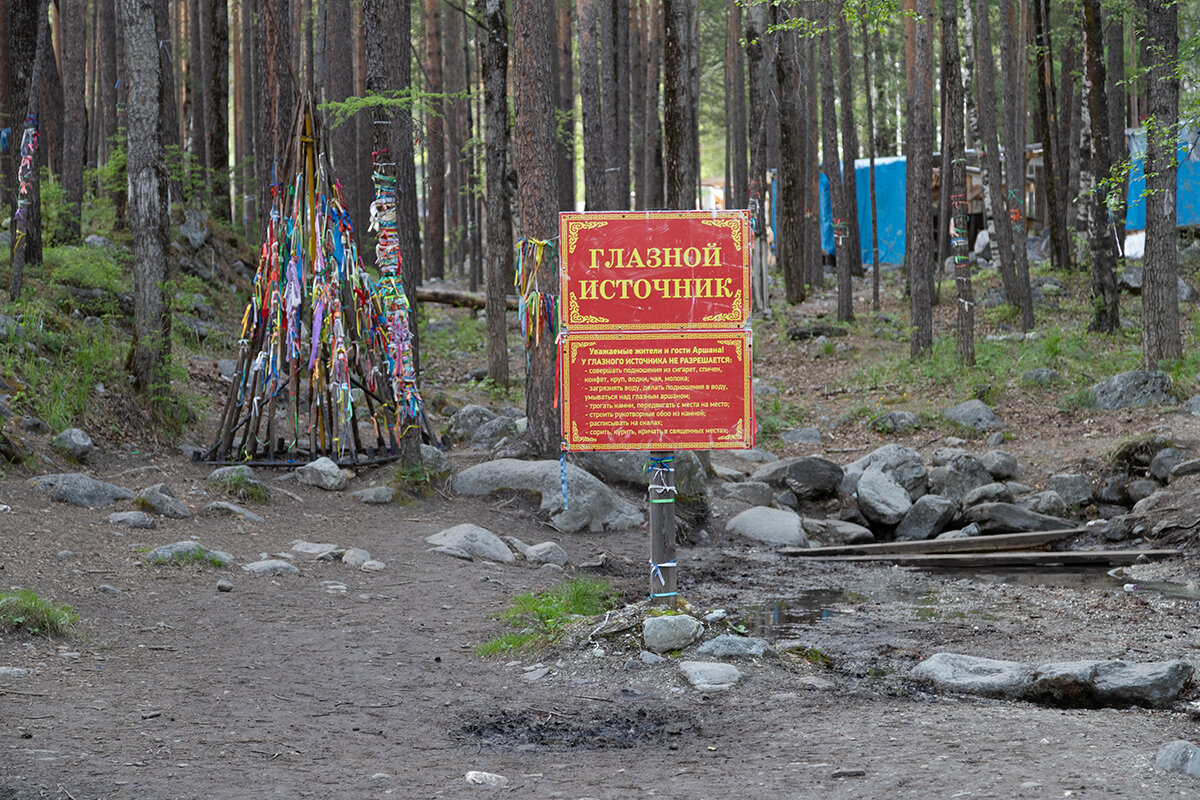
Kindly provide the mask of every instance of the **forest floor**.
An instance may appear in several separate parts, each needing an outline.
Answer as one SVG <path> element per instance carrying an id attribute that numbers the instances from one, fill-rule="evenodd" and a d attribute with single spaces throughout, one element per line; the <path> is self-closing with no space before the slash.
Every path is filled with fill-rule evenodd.
<path id="1" fill-rule="evenodd" d="M 0 634 L 0 665 L 28 672 L 0 679 L 0 798 L 431 798 L 490 794 L 526 798 L 1017 798 L 1198 796 L 1195 780 L 1154 770 L 1156 749 L 1171 739 L 1200 740 L 1200 725 L 1184 705 L 1172 710 L 1058 708 L 929 692 L 904 678 L 917 662 L 943 651 L 1036 663 L 1091 658 L 1200 661 L 1200 599 L 1184 585 L 1200 580 L 1195 553 L 1138 569 L 1135 580 L 1169 579 L 1163 590 L 1128 592 L 1101 570 L 1070 572 L 931 572 L 883 565 L 811 564 L 729 536 L 714 522 L 705 539 L 678 548 L 680 590 L 701 616 L 715 609 L 776 645 L 821 656 L 741 662 L 742 680 L 728 692 L 698 692 L 684 680 L 675 658 L 648 664 L 628 637 L 496 657 L 476 656 L 475 646 L 507 630 L 496 618 L 516 593 L 548 588 L 564 576 L 532 565 L 460 561 L 428 550 L 424 537 L 465 521 L 532 543 L 554 539 L 571 554 L 567 574 L 605 578 L 627 604 L 642 601 L 647 588 L 648 530 L 568 534 L 553 531 L 528 495 L 472 499 L 451 495 L 447 486 L 409 504 L 364 505 L 349 492 L 392 479 L 388 466 L 361 470 L 344 493 L 273 481 L 270 502 L 248 506 L 266 519 L 258 525 L 231 518 L 160 519 L 153 531 L 115 528 L 107 513 L 54 502 L 26 482 L 38 473 L 78 471 L 32 434 L 36 457 L 0 479 L 0 582 L 70 604 L 80 616 L 69 638 Z M 1072 276 L 1062 312 L 1045 312 L 1047 332 L 1034 342 L 987 344 L 986 335 L 1009 335 L 1001 315 L 980 314 L 981 368 L 946 380 L 906 369 L 902 284 L 885 275 L 883 317 L 869 313 L 869 284 L 857 282 L 861 320 L 843 338 L 792 343 L 787 325 L 832 320 L 833 296 L 826 292 L 755 325 L 761 445 L 782 457 L 816 452 L 844 464 L 891 440 L 928 452 L 961 432 L 934 420 L 938 410 L 982 392 L 1001 418 L 1026 483 L 1041 489 L 1052 472 L 1102 470 L 1105 455 L 1133 437 L 1159 431 L 1183 443 L 1200 443 L 1200 421 L 1175 406 L 1103 413 L 1069 402 L 1069 388 L 1032 388 L 1019 381 L 1024 348 L 1058 360 L 1070 380 L 1069 348 L 1086 302 L 1086 275 Z M 203 481 L 211 467 L 186 460 L 172 442 L 138 435 L 117 411 L 89 423 L 98 448 L 83 470 L 135 490 L 164 481 L 194 510 L 221 496 Z M 188 538 L 233 554 L 238 564 L 289 550 L 296 539 L 364 548 L 387 566 L 377 573 L 297 555 L 298 575 L 252 576 L 235 567 L 145 565 L 147 548 Z M 486 362 L 480 348 L 439 350 L 430 344 L 425 391 L 462 403 L 495 399 L 463 377 Z M 195 445 L 208 445 L 225 392 L 211 352 L 188 355 L 189 387 L 206 413 L 187 434 Z M 892 407 L 922 413 L 925 424 L 909 435 L 881 435 L 871 421 Z M 820 445 L 784 445 L 777 433 L 805 424 L 822 430 Z M 504 776 L 506 788 L 468 785 L 470 770 Z M 462 331 L 474 325 L 462 312 L 437 311 Z M 938 310 L 938 336 L 947 335 L 952 303 Z M 453 450 L 456 469 L 487 454 Z M 966 437 L 973 452 L 988 450 L 981 437 Z M 577 567 L 604 553 L 603 567 Z"/>

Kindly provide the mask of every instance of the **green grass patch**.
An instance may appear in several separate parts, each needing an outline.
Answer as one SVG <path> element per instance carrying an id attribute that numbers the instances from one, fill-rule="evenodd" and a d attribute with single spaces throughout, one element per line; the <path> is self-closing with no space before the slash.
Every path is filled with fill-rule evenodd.
<path id="1" fill-rule="evenodd" d="M 53 282 L 84 289 L 101 289 L 116 295 L 129 290 L 129 280 L 125 267 L 117 258 L 116 251 L 108 248 L 84 246 L 59 246 L 44 248 L 44 261 L 48 276 Z"/>
<path id="2" fill-rule="evenodd" d="M 784 652 L 794 656 L 815 666 L 826 669 L 831 669 L 834 665 L 834 660 L 818 648 L 814 647 L 799 647 L 785 650 Z"/>
<path id="3" fill-rule="evenodd" d="M 575 578 L 563 582 L 546 591 L 524 593 L 514 596 L 509 608 L 497 615 L 501 621 L 520 630 L 516 633 L 505 633 L 477 646 L 474 651 L 479 655 L 492 655 L 529 648 L 539 644 L 549 644 L 556 640 L 569 623 L 581 617 L 591 617 L 615 607 L 615 595 L 606 581 Z"/>
<path id="4" fill-rule="evenodd" d="M 27 589 L 10 591 L 0 592 L 0 628 L 17 631 L 24 631 L 31 634 L 58 637 L 64 637 L 68 635 L 71 626 L 80 616 L 67 604 L 56 604 L 38 595 L 35 591 Z"/>
<path id="5" fill-rule="evenodd" d="M 260 503 L 267 503 L 270 498 L 268 489 L 257 481 L 240 472 L 231 472 L 212 482 L 222 487 L 229 493 L 242 500 L 248 500 Z"/>
<path id="6" fill-rule="evenodd" d="M 211 552 L 198 544 L 194 549 L 175 555 L 168 560 L 155 563 L 184 566 L 192 564 L 209 567 L 224 567 L 225 563 Z"/>
<path id="7" fill-rule="evenodd" d="M 437 320 L 419 319 L 420 339 L 423 352 L 445 359 L 453 359 L 457 353 L 482 351 L 486 338 L 485 322 L 482 318 L 458 317 L 459 318 Z"/>
<path id="8" fill-rule="evenodd" d="M 776 436 L 781 433 L 794 428 L 801 423 L 804 418 L 804 409 L 801 405 L 789 402 L 776 395 L 772 395 L 757 411 L 756 419 L 760 426 L 760 432 L 765 437 Z"/>

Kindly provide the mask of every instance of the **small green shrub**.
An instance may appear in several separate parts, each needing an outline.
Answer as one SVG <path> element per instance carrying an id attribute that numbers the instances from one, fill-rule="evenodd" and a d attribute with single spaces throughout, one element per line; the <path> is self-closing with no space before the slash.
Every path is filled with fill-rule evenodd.
<path id="1" fill-rule="evenodd" d="M 127 291 L 129 283 L 123 266 L 108 248 L 80 246 L 58 246 L 44 249 L 45 263 L 50 279 L 54 282 L 85 289 L 101 289 L 115 295 Z"/>
<path id="2" fill-rule="evenodd" d="M 64 637 L 68 635 L 71 626 L 80 616 L 67 604 L 56 604 L 38 595 L 35 591 L 28 589 L 20 589 L 11 591 L 0 592 L 0 627 L 9 630 L 24 631 L 31 634 L 58 637 Z"/>
<path id="3" fill-rule="evenodd" d="M 498 615 L 499 620 L 522 630 L 516 633 L 505 633 L 477 646 L 474 651 L 480 655 L 493 655 L 553 642 L 568 624 L 576 618 L 594 616 L 615 607 L 615 596 L 606 581 L 576 578 L 565 581 L 546 591 L 519 594 L 512 599 L 510 607 Z"/>

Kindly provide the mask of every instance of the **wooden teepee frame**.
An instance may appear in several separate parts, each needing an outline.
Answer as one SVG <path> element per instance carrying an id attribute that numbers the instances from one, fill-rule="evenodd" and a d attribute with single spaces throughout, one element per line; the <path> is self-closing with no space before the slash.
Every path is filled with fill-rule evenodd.
<path id="1" fill-rule="evenodd" d="M 376 463 L 399 459 L 398 442 L 407 429 L 421 425 L 421 404 L 413 371 L 409 307 L 400 277 L 395 227 L 395 180 L 377 172 L 371 226 L 380 233 L 376 256 L 382 277 L 374 282 L 360 259 L 351 221 L 319 140 L 310 98 L 298 105 L 281 174 L 273 170 L 272 205 L 252 294 L 243 319 L 237 364 L 221 418 L 217 441 L 203 456 L 203 462 L 282 466 L 328 457 L 344 465 Z M 279 176 L 295 175 L 290 186 L 281 182 Z"/>

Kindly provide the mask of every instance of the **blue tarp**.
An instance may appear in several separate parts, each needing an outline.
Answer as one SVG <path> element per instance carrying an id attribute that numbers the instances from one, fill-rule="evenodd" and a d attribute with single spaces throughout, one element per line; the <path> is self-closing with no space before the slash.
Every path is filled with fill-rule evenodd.
<path id="1" fill-rule="evenodd" d="M 1180 148 L 1179 155 L 1180 162 L 1177 170 L 1176 221 L 1178 226 L 1200 226 L 1200 152 L 1185 146 Z M 1127 230 L 1144 230 L 1146 225 L 1146 214 L 1144 165 L 1142 158 L 1137 158 L 1133 163 L 1128 185 L 1126 225 Z"/>

